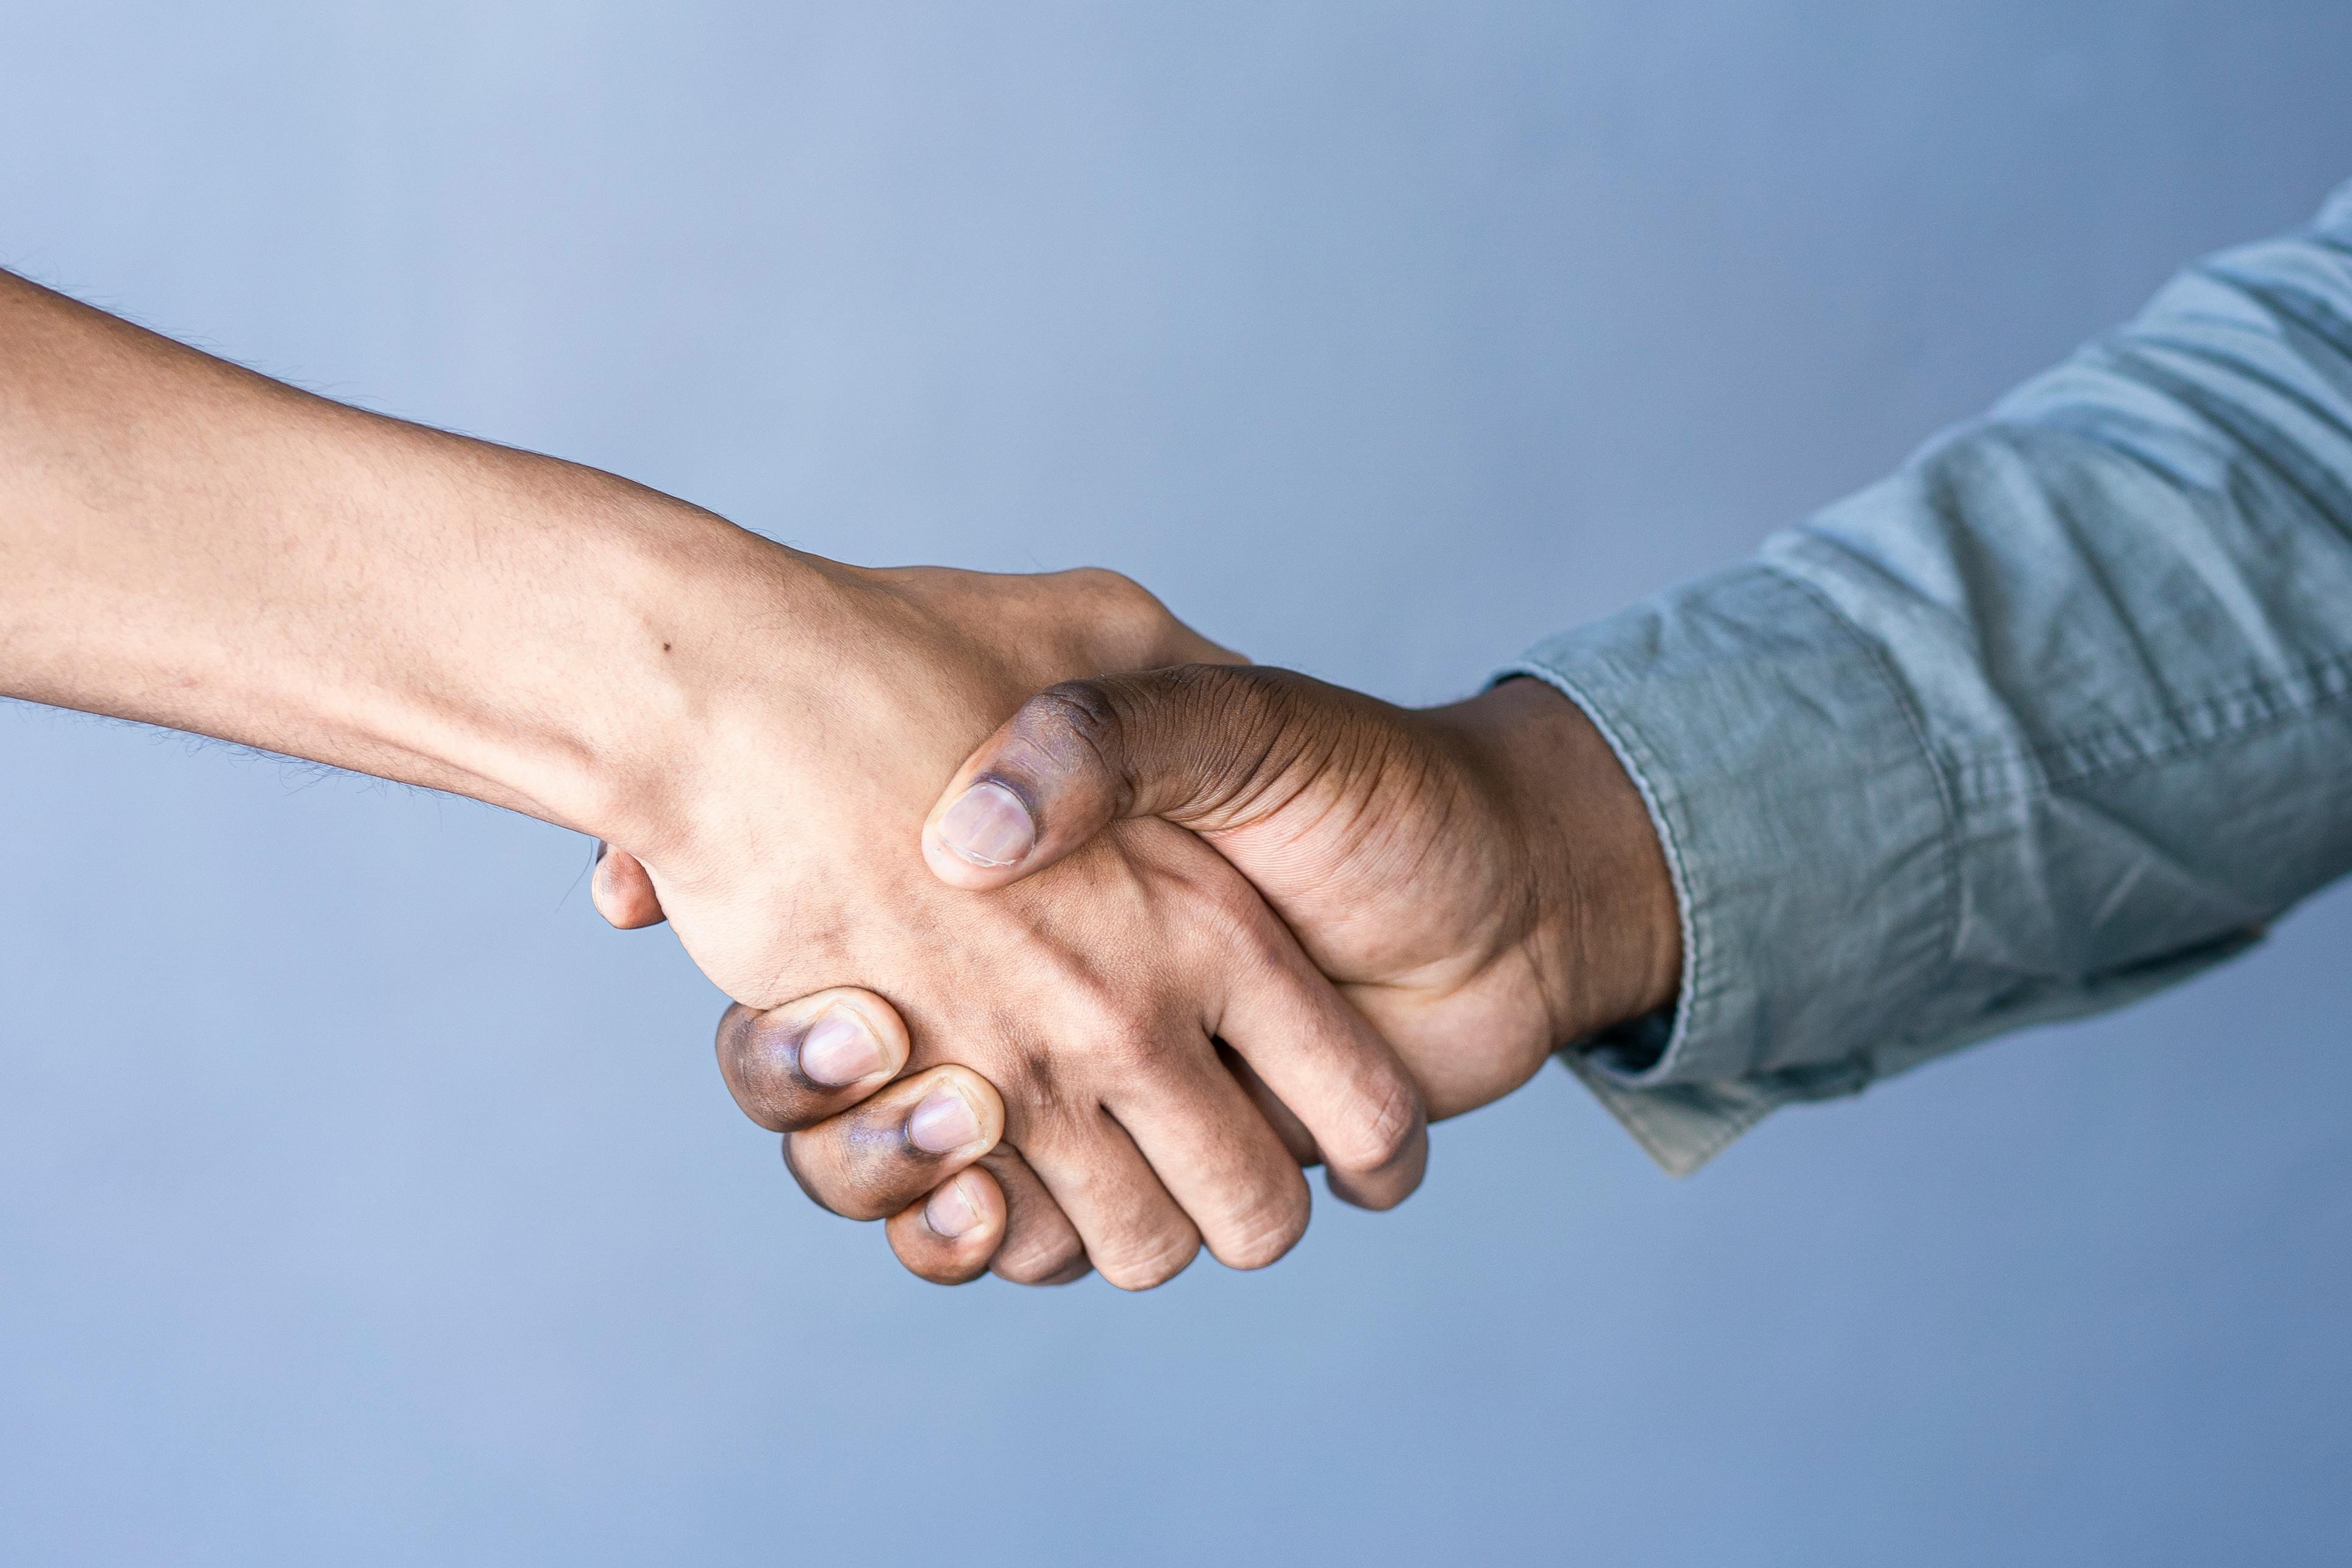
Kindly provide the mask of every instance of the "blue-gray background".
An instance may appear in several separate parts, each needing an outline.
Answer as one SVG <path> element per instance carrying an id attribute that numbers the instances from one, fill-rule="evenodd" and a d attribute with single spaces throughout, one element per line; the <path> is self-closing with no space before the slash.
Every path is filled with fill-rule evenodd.
<path id="1" fill-rule="evenodd" d="M 922 1287 L 898 1273 L 876 1233 L 812 1211 L 719 1089 L 707 1043 L 719 1001 L 666 936 L 608 933 L 585 906 L 579 838 L 471 805 L 314 774 L 126 727 L 15 708 L 0 730 L 0 1557 L 12 1563 L 1591 1562 L 1621 1564 L 2315 1562 L 2338 1549 L 2352 1389 L 2352 897 L 2321 899 L 2239 966 L 2126 1015 L 1999 1044 L 1835 1107 L 1786 1112 L 1688 1184 L 1659 1176 L 1562 1073 L 1441 1132 L 1424 1194 L 1388 1217 L 1323 1207 L 1305 1245 L 1267 1275 L 1196 1269 L 1157 1295 Z M 2001 0 L 1955 6 L 1587 0 L 1528 5 L 12 6 L 0 51 L 0 261 L 333 395 L 622 470 L 806 547 L 859 561 L 1126 568 L 1227 642 L 1407 700 L 1458 694 L 1528 641 L 1735 555 L 2116 319 L 2198 251 L 2299 222 L 2352 163 L 2352 6 Z"/>

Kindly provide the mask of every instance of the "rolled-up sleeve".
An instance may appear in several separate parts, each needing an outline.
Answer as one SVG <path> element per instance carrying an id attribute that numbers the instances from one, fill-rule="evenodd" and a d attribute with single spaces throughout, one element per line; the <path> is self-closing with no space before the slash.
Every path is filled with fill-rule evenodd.
<path id="1" fill-rule="evenodd" d="M 1930 445 L 1891 478 L 1769 541 L 1757 560 L 1541 644 L 1504 673 L 1548 679 L 1593 718 L 1645 796 L 1674 879 L 1683 921 L 1685 973 L 1672 1010 L 1562 1050 L 1563 1058 L 1663 1165 L 1689 1172 L 1780 1103 L 1837 1095 L 1999 1032 L 2125 1004 L 2243 950 L 2284 908 L 2352 868 L 2352 191 L 2345 186 L 2308 230 L 2211 258 L 2174 279 L 2136 320 Z"/>

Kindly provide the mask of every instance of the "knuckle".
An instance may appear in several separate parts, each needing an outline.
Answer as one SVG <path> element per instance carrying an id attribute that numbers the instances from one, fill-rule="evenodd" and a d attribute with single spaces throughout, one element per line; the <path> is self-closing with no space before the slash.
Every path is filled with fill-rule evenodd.
<path id="1" fill-rule="evenodd" d="M 1108 1258 L 1096 1258 L 1095 1266 L 1107 1281 L 1124 1290 L 1139 1291 L 1156 1288 L 1182 1272 L 1199 1254 L 1201 1239 L 1188 1229 L 1142 1239 L 1132 1249 Z"/>
<path id="2" fill-rule="evenodd" d="M 993 1272 L 1011 1282 L 1024 1285 L 1056 1283 L 1087 1262 L 1084 1246 L 1075 1233 L 1066 1232 L 1043 1237 L 1013 1238 L 1006 1243 L 992 1264 Z"/>
<path id="3" fill-rule="evenodd" d="M 1308 1201 L 1304 1180 L 1295 1180 L 1282 1194 L 1264 1201 L 1244 1215 L 1215 1243 L 1212 1249 L 1221 1263 L 1236 1269 L 1249 1270 L 1265 1268 L 1282 1258 L 1303 1237 L 1308 1223 Z"/>
<path id="4" fill-rule="evenodd" d="M 1094 601 L 1098 614 L 1132 622 L 1165 618 L 1167 613 L 1157 596 L 1135 579 L 1117 570 L 1100 567 L 1084 567 L 1073 571 L 1079 585 Z"/>
<path id="5" fill-rule="evenodd" d="M 1359 1110 L 1332 1138 L 1322 1141 L 1326 1160 L 1335 1166 L 1357 1170 L 1378 1170 L 1393 1163 L 1414 1145 L 1424 1120 L 1423 1105 L 1417 1089 L 1401 1074 L 1391 1077 L 1369 1095 Z"/>
<path id="6" fill-rule="evenodd" d="M 1207 937 L 1229 953 L 1237 972 L 1255 977 L 1278 977 L 1290 971 L 1289 955 L 1294 939 L 1276 923 L 1259 889 L 1242 877 L 1220 877 L 1206 889 L 1196 919 Z"/>
<path id="7" fill-rule="evenodd" d="M 1065 766 L 1089 762 L 1107 768 L 1120 751 L 1121 714 L 1110 689 L 1103 680 L 1090 678 L 1064 681 L 1034 694 L 1024 705 L 1013 722 L 1018 735 Z"/>
<path id="8" fill-rule="evenodd" d="M 1181 658 L 1184 647 L 1181 626 L 1154 595 L 1127 575 L 1103 567 L 1070 569 L 1035 581 L 1045 587 L 1050 628 L 1066 643 L 1065 652 L 1094 669 L 1128 669 L 1156 667 Z"/>

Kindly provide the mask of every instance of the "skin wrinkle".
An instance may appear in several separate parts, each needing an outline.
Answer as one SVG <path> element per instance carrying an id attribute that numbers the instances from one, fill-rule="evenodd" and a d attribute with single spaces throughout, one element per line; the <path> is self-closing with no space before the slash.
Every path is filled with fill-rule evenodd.
<path id="1" fill-rule="evenodd" d="M 1378 751 L 1377 739 L 1358 725 L 1345 725 L 1328 734 L 1315 727 L 1297 722 L 1299 711 L 1297 694 L 1279 674 L 1260 671 L 1255 676 L 1227 672 L 1231 679 L 1245 680 L 1261 700 L 1247 710 L 1255 721 L 1252 731 L 1255 745 L 1230 756 L 1227 789 L 1202 816 L 1238 828 L 1276 815 L 1297 799 L 1317 777 L 1334 772 L 1344 781 L 1361 769 L 1366 752 Z"/>
<path id="2" fill-rule="evenodd" d="M 1188 791 L 1189 805 L 1171 818 L 1189 826 L 1214 821 L 1238 822 L 1269 807 L 1266 797 L 1297 775 L 1304 748 L 1296 727 L 1284 722 L 1281 690 L 1262 672 L 1202 669 L 1192 673 L 1191 681 L 1212 698 L 1232 694 L 1241 699 L 1223 705 L 1238 715 L 1235 724 L 1223 729 L 1209 747 L 1198 750 L 1202 760 Z M 1159 749 L 1161 755 L 1172 750 L 1163 742 Z M 1172 748 L 1181 756 L 1185 748 Z"/>
<path id="3" fill-rule="evenodd" d="M 1374 906 L 1419 880 L 1455 834 L 1464 807 L 1452 789 L 1438 786 L 1438 766 L 1429 757 L 1400 754 L 1359 725 L 1340 727 L 1317 771 L 1338 774 L 1340 783 L 1292 835 L 1296 840 L 1327 839 L 1330 847 L 1320 858 L 1358 867 L 1389 865 L 1391 869 L 1369 879 L 1367 902 Z M 1401 797 L 1437 800 L 1436 820 L 1398 856 L 1393 837 L 1402 830 L 1395 818 L 1378 810 L 1374 802 Z M 1303 778 L 1265 816 L 1297 805 L 1308 782 Z M 1245 823 L 1203 830 L 1212 841 L 1249 831 Z M 1369 965 L 1356 965 L 1334 977 L 1360 982 L 1374 973 Z M 1333 943 L 1307 943 L 1319 959 Z M 1412 976 L 1393 976 L 1389 984 L 1410 984 Z"/>

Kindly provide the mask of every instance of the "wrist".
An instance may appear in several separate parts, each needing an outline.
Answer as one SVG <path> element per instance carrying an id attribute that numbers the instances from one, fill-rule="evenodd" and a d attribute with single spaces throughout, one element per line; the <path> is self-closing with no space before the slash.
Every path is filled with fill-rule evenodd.
<path id="1" fill-rule="evenodd" d="M 597 470 L 365 413 L 289 390 L 0 274 L 15 404 L 0 428 L 0 546 L 10 577 L 0 689 L 13 696 L 159 724 L 479 799 L 633 844 L 662 837 L 676 777 L 752 668 L 773 673 L 830 622 L 794 603 L 845 578 L 693 507 Z"/>
<path id="2" fill-rule="evenodd" d="M 1531 930 L 1527 935 L 1555 1047 L 1669 1006 L 1678 992 L 1682 962 L 1679 908 L 1670 872 L 1645 801 L 1604 736 L 1577 704 L 1542 680 L 1517 679 L 1500 683 L 1463 707 L 1477 711 L 1474 730 L 1505 803 L 1506 821 L 1531 880 Z"/>
<path id="3" fill-rule="evenodd" d="M 703 514 L 636 531 L 596 585 L 605 601 L 591 612 L 602 624 L 610 660 L 581 683 L 575 714 L 582 826 L 656 865 L 685 864 L 733 829 L 721 806 L 741 799 L 746 771 L 756 773 L 766 792 L 790 794 L 827 722 L 823 686 L 841 684 L 851 641 L 846 629 L 862 589 L 856 570 L 807 556 Z"/>

